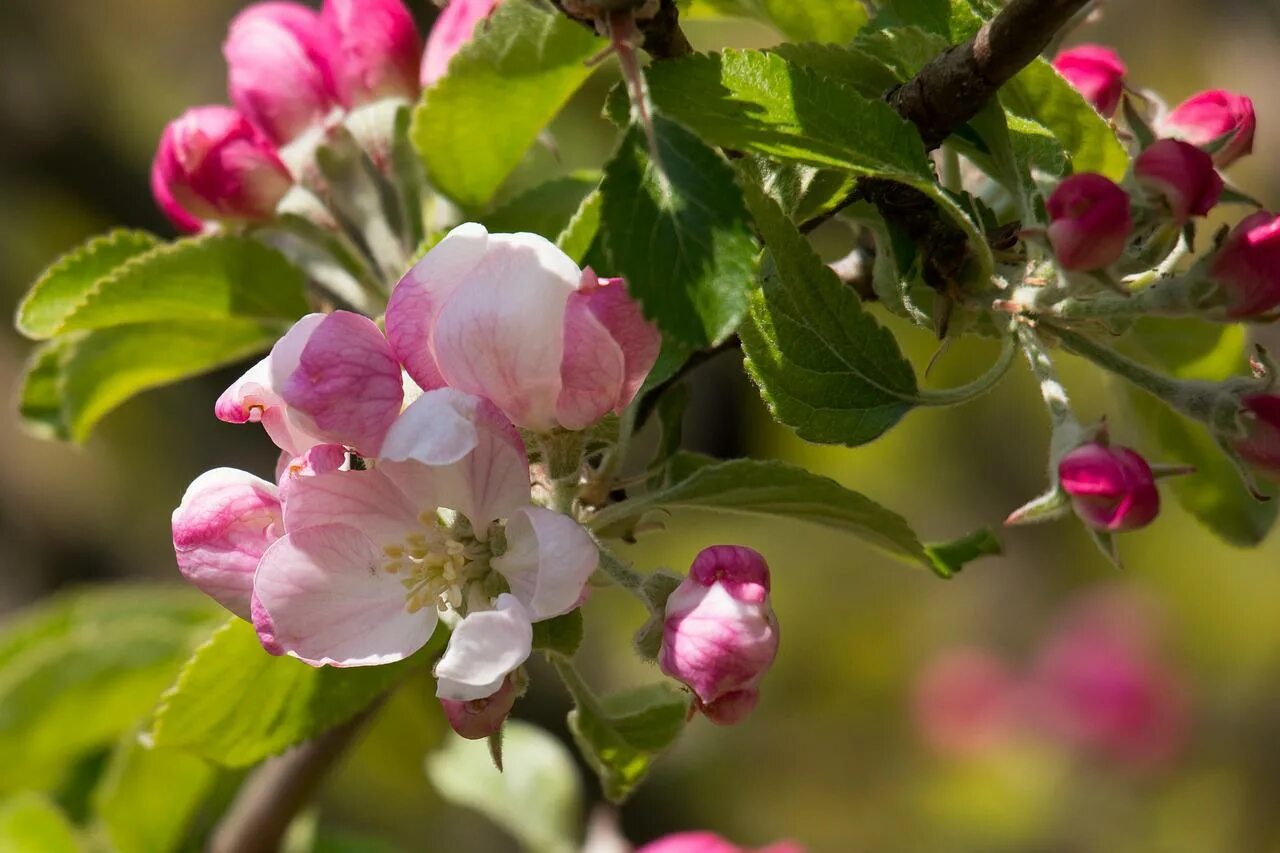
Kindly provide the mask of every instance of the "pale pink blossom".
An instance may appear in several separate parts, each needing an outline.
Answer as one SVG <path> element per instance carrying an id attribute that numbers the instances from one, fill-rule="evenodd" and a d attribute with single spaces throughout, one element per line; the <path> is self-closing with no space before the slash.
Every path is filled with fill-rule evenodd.
<path id="1" fill-rule="evenodd" d="M 778 842 L 762 848 L 744 848 L 734 844 L 713 833 L 704 831 L 691 831 L 668 835 L 644 845 L 636 850 L 635 853 L 804 853 L 804 848 L 792 842 Z"/>
<path id="2" fill-rule="evenodd" d="M 172 535 L 179 570 L 187 580 L 241 618 L 249 619 L 253 576 L 262 555 L 283 532 L 281 501 L 275 485 L 245 472 L 228 468 L 218 468 L 205 473 L 192 482 L 172 516 Z"/>
<path id="3" fill-rule="evenodd" d="M 220 105 L 191 108 L 164 128 L 152 165 L 151 186 L 158 204 L 180 230 L 198 231 L 201 220 L 234 222 L 266 220 L 273 215 L 278 203 L 292 186 L 292 178 L 271 143 L 243 116 L 235 110 Z"/>
<path id="4" fill-rule="evenodd" d="M 297 2 L 264 2 L 250 5 L 233 19 L 222 50 L 228 66 L 228 88 L 232 103 L 277 144 L 286 144 L 311 128 L 320 126 L 339 102 L 331 65 L 336 54 L 336 43 L 316 12 Z"/>
<path id="5" fill-rule="evenodd" d="M 491 697 L 531 652 L 532 623 L 573 610 L 598 560 L 597 548 L 583 528 L 567 516 L 531 505 L 527 456 L 517 431 L 490 402 L 447 388 L 427 392 L 404 411 L 387 432 L 379 456 L 368 470 L 339 470 L 291 480 L 284 505 L 285 534 L 261 557 L 254 584 L 254 620 L 265 646 L 317 665 L 355 666 L 388 663 L 410 656 L 427 642 L 441 616 L 455 623 L 448 648 L 436 666 L 439 698 L 464 702 Z"/>
<path id="6" fill-rule="evenodd" d="M 438 16 L 429 33 L 421 64 L 420 81 L 423 87 L 430 87 L 445 74 L 453 57 L 474 35 L 477 25 L 488 18 L 501 0 L 451 0 Z"/>
<path id="7" fill-rule="evenodd" d="M 776 657 L 779 638 L 778 623 L 769 601 L 770 574 L 764 558 L 752 549 L 740 546 L 719 545 L 702 550 L 695 559 L 687 576 L 666 602 L 662 646 L 657 660 L 663 672 L 687 685 L 696 695 L 698 708 L 713 722 L 733 725 L 746 717 L 758 702 L 758 684 Z"/>
<path id="8" fill-rule="evenodd" d="M 405 394 L 402 373 L 383 334 L 370 319 L 351 312 L 340 311 L 303 316 L 275 345 L 268 356 L 249 369 L 216 401 L 215 415 L 230 423 L 261 422 L 275 444 L 292 457 L 300 456 L 316 444 L 341 444 L 355 449 L 364 456 L 378 456 L 386 432 L 400 412 Z"/>
<path id="9" fill-rule="evenodd" d="M 400 0 L 325 0 L 320 15 L 334 50 L 331 61 L 334 79 L 340 100 L 350 108 L 386 97 L 415 98 L 418 92 L 418 69 L 422 43 L 411 15 Z"/>
<path id="10" fill-rule="evenodd" d="M 657 357 L 661 337 L 630 298 L 621 279 L 599 279 L 590 269 L 582 270 L 549 240 L 534 234 L 489 234 L 480 224 L 468 223 L 454 229 L 401 279 L 392 294 L 386 317 L 387 339 L 409 375 L 424 389 L 448 386 L 492 400 L 517 426 L 544 432 L 557 426 L 573 430 L 585 428 L 611 411 L 620 411 L 632 400 Z"/>

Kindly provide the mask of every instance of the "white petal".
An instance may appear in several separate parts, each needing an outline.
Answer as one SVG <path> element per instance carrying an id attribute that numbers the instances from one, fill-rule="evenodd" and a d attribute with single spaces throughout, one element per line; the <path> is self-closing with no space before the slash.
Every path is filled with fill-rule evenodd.
<path id="1" fill-rule="evenodd" d="M 446 652 L 436 665 L 437 697 L 457 701 L 469 701 L 486 698 L 499 690 L 506 676 L 528 659 L 532 649 L 532 626 L 528 613 L 514 596 L 504 593 L 498 597 L 495 610 L 472 612 L 461 620 L 452 634 Z"/>
<path id="2" fill-rule="evenodd" d="M 511 516 L 506 525 L 507 552 L 492 561 L 493 567 L 507 579 L 512 592 L 527 608 L 534 622 L 566 613 L 578 604 L 583 588 L 598 565 L 599 555 L 597 547 L 583 527 L 569 516 L 539 507 L 527 507 Z"/>
<path id="3" fill-rule="evenodd" d="M 368 538 L 380 547 L 401 544 L 410 534 L 421 531 L 419 514 L 422 508 L 415 506 L 391 480 L 379 470 L 340 470 L 309 476 L 298 477 L 285 481 L 283 497 L 285 529 L 290 532 L 319 525 L 343 524 L 358 528 Z"/>
<path id="4" fill-rule="evenodd" d="M 383 567 L 386 561 L 379 548 L 357 529 L 341 523 L 295 530 L 273 544 L 262 557 L 254 582 L 254 595 L 261 608 L 261 628 L 270 630 L 274 647 L 314 665 L 360 666 L 389 663 L 408 657 L 425 644 L 436 626 L 436 611 L 430 607 L 410 614 L 406 609 L 405 591 L 397 575 L 389 574 Z"/>

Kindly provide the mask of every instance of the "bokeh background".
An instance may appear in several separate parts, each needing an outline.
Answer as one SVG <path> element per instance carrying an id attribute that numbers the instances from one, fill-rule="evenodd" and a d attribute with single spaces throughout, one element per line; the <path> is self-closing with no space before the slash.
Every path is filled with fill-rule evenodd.
<path id="1" fill-rule="evenodd" d="M 1280 541 L 1247 551 L 1230 548 L 1200 528 L 1170 500 L 1157 524 L 1121 540 L 1125 571 L 1110 567 L 1073 522 L 1007 532 L 1005 556 L 976 564 L 945 583 L 841 537 L 803 526 L 677 516 L 668 536 L 644 540 L 626 553 L 643 566 L 683 569 L 703 544 L 741 541 L 770 559 L 783 648 L 754 716 L 733 730 L 695 722 L 620 816 L 627 834 L 637 842 L 677 829 L 707 827 L 750 845 L 791 837 L 815 851 L 1280 851 Z M 162 124 L 189 105 L 224 100 L 220 41 L 239 0 L 4 0 L 0 5 L 0 304 L 8 311 L 51 257 L 116 224 L 170 233 L 148 196 L 146 172 Z M 48 443 L 24 435 L 13 416 L 0 416 L 0 618 L 73 585 L 136 580 L 176 584 L 167 520 L 189 480 L 216 464 L 269 473 L 275 456 L 258 433 L 213 419 L 212 401 L 239 369 L 142 396 L 108 418 L 83 449 Z M 905 514 L 927 538 L 944 538 L 998 522 L 1045 485 L 1046 423 L 1033 385 L 1018 367 L 995 393 L 960 409 L 917 411 L 881 441 L 855 450 L 809 447 L 772 423 L 730 356 L 699 373 L 688 423 L 690 445 L 720 455 L 780 456 L 837 479 Z M 1255 155 L 1232 168 L 1231 178 L 1274 210 L 1280 203 L 1280 6 L 1267 0 L 1117 0 L 1071 38 L 1111 44 L 1127 59 L 1134 83 L 1153 87 L 1172 103 L 1210 85 L 1253 96 L 1261 120 Z M 515 843 L 477 816 L 442 804 L 422 773 L 421 755 L 445 736 L 428 683 L 413 683 L 398 695 L 323 791 L 321 823 L 383 837 L 404 850 L 511 850 Z M 628 650 L 627 639 L 643 616 L 622 594 L 604 592 L 588 607 L 588 675 L 603 687 L 655 678 Z M 594 77 L 554 125 L 559 157 L 539 151 L 528 174 L 600 165 L 614 137 L 597 112 L 612 71 Z M 1084 417 L 1108 415 L 1120 439 L 1131 436 L 1123 409 L 1094 372 L 1067 362 L 1065 376 Z M 1102 734 L 1036 710 L 1074 667 L 1088 674 L 1074 699 L 1102 715 Z M 516 712 L 562 734 L 567 700 L 550 673 L 536 671 L 533 689 Z M 690 21 L 688 34 L 698 47 L 767 44 L 776 37 L 758 25 Z M 6 326 L 0 333 L 0 387 L 12 394 L 30 345 Z M 979 351 L 961 348 L 940 360 L 938 382 L 972 373 Z M 918 366 L 933 353 L 929 337 L 897 327 Z M 0 794 L 24 786 L 6 770 Z M 434 13 L 425 0 L 414 0 L 424 21 Z"/>

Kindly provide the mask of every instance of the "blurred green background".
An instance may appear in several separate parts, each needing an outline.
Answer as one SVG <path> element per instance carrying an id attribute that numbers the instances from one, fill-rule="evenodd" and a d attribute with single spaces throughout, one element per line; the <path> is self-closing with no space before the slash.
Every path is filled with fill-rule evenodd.
<path id="1" fill-rule="evenodd" d="M 958 579 L 944 583 L 842 538 L 806 527 L 683 517 L 626 553 L 644 567 L 685 568 L 701 546 L 717 542 L 748 543 L 769 558 L 784 641 L 755 715 L 736 729 L 719 729 L 697 720 L 621 816 L 634 842 L 676 829 L 709 827 L 748 845 L 792 837 L 815 851 L 1280 851 L 1280 551 L 1275 540 L 1252 552 L 1222 545 L 1169 501 L 1157 524 L 1122 539 L 1123 573 L 1106 563 L 1074 522 L 1008 532 L 1006 556 L 975 564 Z M 218 46 L 238 0 L 4 0 L 0 5 L 0 303 L 12 307 L 48 260 L 117 223 L 169 234 L 147 191 L 147 167 L 161 127 L 186 106 L 224 100 L 224 72 Z M 76 584 L 144 579 L 176 584 L 167 520 L 188 482 L 207 468 L 226 464 L 266 474 L 275 455 L 258 431 L 225 425 L 212 418 L 212 401 L 240 369 L 146 395 L 109 417 L 84 449 L 41 442 L 22 434 L 13 416 L 0 418 L 0 615 Z M 1162 627 L 1153 655 L 1185 695 L 1186 729 L 1166 761 L 1137 765 L 1028 733 L 960 754 L 933 746 L 914 721 L 913 696 L 920 670 L 946 649 L 979 646 L 1024 672 L 1062 615 L 1083 594 L 1102 586 L 1139 593 Z M 694 447 L 722 455 L 780 456 L 842 481 L 906 515 L 927 538 L 944 538 L 999 521 L 1045 485 L 1046 421 L 1021 364 L 994 394 L 960 409 L 918 411 L 880 442 L 855 450 L 809 447 L 771 423 L 735 364 L 721 360 L 699 373 L 688 427 Z M 1255 155 L 1234 167 L 1231 178 L 1274 210 L 1280 203 L 1280 86 L 1280 5 L 1264 0 L 1117 2 L 1071 38 L 1114 45 L 1129 64 L 1132 83 L 1153 87 L 1172 103 L 1204 87 L 1226 87 L 1252 95 L 1261 119 Z M 443 805 L 422 774 L 421 756 L 445 736 L 429 683 L 402 690 L 324 791 L 321 822 L 388 838 L 405 850 L 511 850 L 514 843 L 479 817 Z M 643 613 L 620 593 L 602 592 L 588 606 L 587 674 L 603 687 L 655 679 L 627 648 Z M 612 71 L 595 76 L 553 128 L 560 150 L 534 152 L 525 175 L 600 164 L 612 145 L 612 128 L 597 117 Z M 1108 415 L 1121 442 L 1131 436 L 1122 406 L 1092 371 L 1068 362 L 1065 376 L 1085 419 Z M 567 700 L 551 673 L 535 670 L 534 686 L 516 713 L 562 733 Z M 699 48 L 766 44 L 777 38 L 758 25 L 690 21 L 689 36 Z M 7 328 L 0 336 L 0 385 L 13 390 L 30 345 Z M 941 358 L 935 382 L 971 375 L 985 350 L 960 346 Z M 0 759 L 0 793 L 47 784 Z M 897 326 L 919 367 L 935 348 L 929 336 Z M 67 799 L 66 777 L 50 783 Z"/>

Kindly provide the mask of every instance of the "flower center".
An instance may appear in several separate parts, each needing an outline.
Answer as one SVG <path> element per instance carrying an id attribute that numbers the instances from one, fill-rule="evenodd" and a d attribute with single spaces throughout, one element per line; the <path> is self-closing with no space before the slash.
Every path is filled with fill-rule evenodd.
<path id="1" fill-rule="evenodd" d="M 460 610 L 466 601 L 467 588 L 470 584 L 483 581 L 490 568 L 490 548 L 484 543 L 477 541 L 466 527 L 447 524 L 434 512 L 424 512 L 420 517 L 423 526 L 421 530 L 410 535 L 400 544 L 385 546 L 384 552 L 388 558 L 384 570 L 399 577 L 406 591 L 406 609 L 413 614 L 428 606 L 433 606 L 442 611 L 449 609 Z"/>

